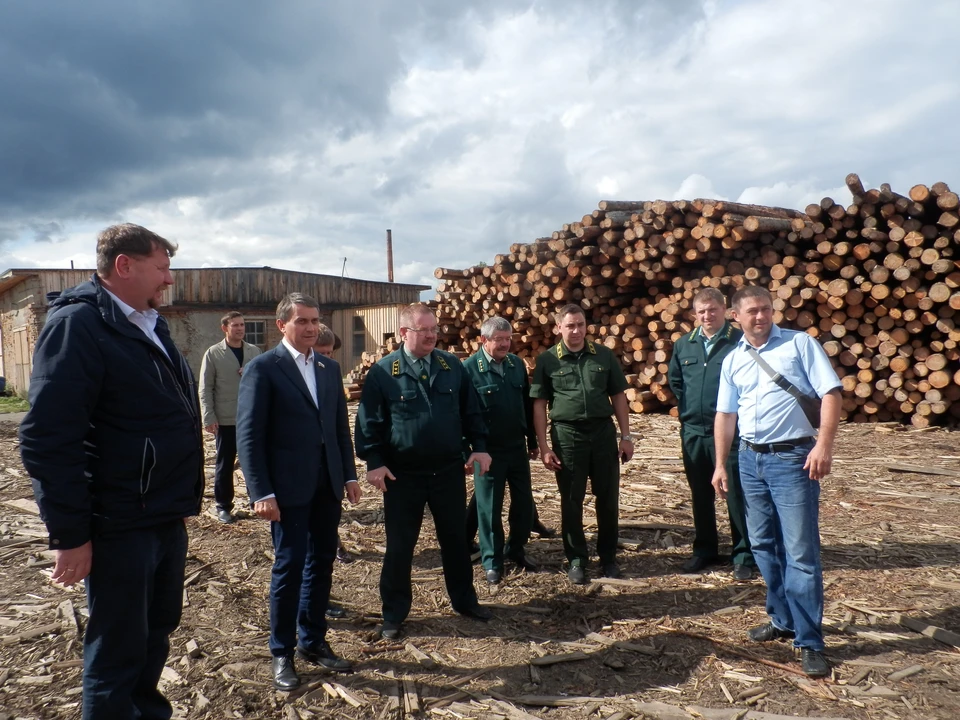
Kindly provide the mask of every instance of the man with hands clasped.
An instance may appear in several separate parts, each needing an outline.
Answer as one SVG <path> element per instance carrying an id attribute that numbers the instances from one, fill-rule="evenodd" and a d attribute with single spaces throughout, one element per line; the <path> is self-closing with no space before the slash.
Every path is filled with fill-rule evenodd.
<path id="1" fill-rule="evenodd" d="M 487 474 L 492 460 L 486 449 L 487 432 L 477 392 L 457 357 L 436 348 L 438 320 L 428 305 L 417 303 L 404 308 L 400 315 L 401 347 L 372 366 L 364 384 L 356 421 L 355 440 L 357 455 L 367 463 L 367 481 L 384 493 L 386 549 L 380 580 L 383 622 L 379 635 L 390 640 L 399 638 L 412 604 L 411 567 L 426 504 L 430 507 L 436 529 L 447 591 L 454 610 L 462 615 L 484 621 L 493 617 L 489 609 L 479 605 L 473 582 L 472 567 L 464 531 L 466 500 L 465 469 Z M 472 448 L 464 466 L 463 440 Z"/>
<path id="2" fill-rule="evenodd" d="M 583 527 L 583 506 L 588 476 L 594 493 L 598 529 L 597 548 L 602 574 L 607 577 L 619 577 L 620 571 L 616 558 L 618 537 L 619 463 L 629 461 L 634 453 L 634 440 L 629 429 L 628 404 L 624 393 L 628 386 L 618 358 L 606 347 L 587 340 L 585 314 L 579 306 L 571 304 L 560 308 L 556 316 L 556 331 L 561 337 L 561 341 L 538 357 L 530 393 L 534 401 L 534 424 L 543 465 L 555 472 L 561 499 L 562 533 L 565 553 L 569 562 L 568 577 L 573 584 L 585 584 L 589 555 Z M 547 405 L 550 409 L 551 443 L 547 442 Z M 619 442 L 611 415 L 615 415 L 621 432 Z"/>
<path id="3" fill-rule="evenodd" d="M 829 674 L 822 633 L 823 587 L 818 520 L 820 480 L 829 474 L 840 413 L 840 382 L 821 346 L 807 333 L 781 329 L 772 322 L 771 294 L 763 287 L 744 287 L 733 296 L 733 318 L 740 323 L 744 336 L 722 364 L 714 432 L 716 457 L 713 485 L 722 498 L 730 487 L 725 465 L 737 427 L 740 433 L 739 463 L 748 532 L 754 557 L 767 586 L 766 608 L 771 621 L 748 631 L 749 640 L 760 643 L 790 637 L 801 653 L 802 668 L 810 677 Z M 820 398 L 819 435 L 794 393 Z"/>

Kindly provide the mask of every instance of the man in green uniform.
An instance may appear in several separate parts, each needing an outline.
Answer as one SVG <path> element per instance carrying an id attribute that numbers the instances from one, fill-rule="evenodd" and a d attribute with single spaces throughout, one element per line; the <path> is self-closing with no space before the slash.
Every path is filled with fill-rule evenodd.
<path id="1" fill-rule="evenodd" d="M 487 474 L 492 460 L 486 450 L 487 433 L 477 392 L 455 355 L 436 349 L 437 320 L 429 306 L 418 303 L 404 308 L 400 315 L 402 346 L 372 367 L 364 384 L 355 427 L 356 455 L 367 462 L 367 482 L 384 492 L 386 551 L 380 579 L 383 621 L 379 634 L 390 641 L 401 637 L 401 626 L 412 606 L 411 564 L 422 523 L 425 505 L 429 505 L 434 521 L 447 591 L 455 611 L 473 619 L 488 620 L 493 614 L 479 603 L 473 584 L 472 567 L 464 533 L 466 498 L 463 439 L 473 448 L 465 464 L 472 470 L 476 462 L 480 474 Z"/>
<path id="2" fill-rule="evenodd" d="M 668 372 L 671 389 L 678 400 L 683 463 L 691 490 L 695 533 L 692 557 L 681 567 L 685 573 L 698 573 L 718 561 L 718 537 L 715 506 L 715 492 L 711 482 L 715 465 L 714 424 L 721 366 L 724 358 L 735 348 L 743 333 L 725 320 L 725 298 L 719 290 L 707 287 L 697 294 L 692 303 L 699 327 L 675 342 Z M 738 452 L 731 452 L 727 462 L 729 485 L 727 501 L 733 548 L 734 579 L 747 580 L 753 576 L 754 563 L 747 535 L 745 513 L 739 475 Z M 739 437 L 734 437 L 733 448 L 739 447 Z"/>
<path id="3" fill-rule="evenodd" d="M 579 306 L 570 304 L 557 311 L 556 330 L 562 340 L 538 357 L 530 393 L 534 400 L 534 423 L 542 462 L 547 469 L 555 471 L 561 498 L 562 533 L 565 553 L 569 562 L 568 577 L 574 585 L 587 582 L 586 568 L 589 556 L 583 528 L 583 504 L 588 476 L 594 493 L 598 529 L 597 552 L 604 577 L 619 577 L 620 571 L 616 559 L 618 537 L 619 461 L 626 462 L 632 458 L 634 445 L 629 429 L 628 405 L 624 392 L 628 386 L 618 358 L 608 348 L 586 340 L 586 317 Z M 547 409 L 549 403 L 552 448 L 547 442 Z M 611 415 L 615 415 L 621 432 L 619 444 Z"/>
<path id="4" fill-rule="evenodd" d="M 503 574 L 505 556 L 521 568 L 534 573 L 539 568 L 525 556 L 525 546 L 529 538 L 534 516 L 534 505 L 531 486 L 530 460 L 539 456 L 532 419 L 532 402 L 529 396 L 529 380 L 522 359 L 509 353 L 512 336 L 511 324 L 502 317 L 490 317 L 481 326 L 481 349 L 462 363 L 477 390 L 484 408 L 484 418 L 489 431 L 487 445 L 492 461 L 489 473 L 475 476 L 475 494 L 478 516 L 481 559 L 487 581 L 492 584 L 499 583 Z M 509 537 L 505 543 L 502 515 L 505 487 L 510 487 Z"/>

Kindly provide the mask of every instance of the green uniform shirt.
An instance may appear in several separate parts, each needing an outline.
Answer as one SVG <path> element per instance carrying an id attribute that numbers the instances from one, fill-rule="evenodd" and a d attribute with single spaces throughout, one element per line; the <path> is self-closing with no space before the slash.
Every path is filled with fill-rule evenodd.
<path id="1" fill-rule="evenodd" d="M 674 345 L 668 371 L 669 384 L 678 401 L 679 416 L 685 436 L 713 436 L 713 430 L 722 361 L 736 346 L 743 333 L 727 322 L 715 335 L 708 349 L 701 326 L 683 336 Z"/>
<path id="2" fill-rule="evenodd" d="M 570 423 L 609 418 L 614 412 L 610 397 L 627 390 L 628 385 L 619 361 L 610 349 L 587 340 L 580 353 L 573 353 L 565 347 L 562 341 L 538 357 L 530 392 L 531 397 L 548 400 L 552 422 Z"/>
<path id="3" fill-rule="evenodd" d="M 516 355 L 508 354 L 501 363 L 495 363 L 483 349 L 463 361 L 463 366 L 477 390 L 484 409 L 484 419 L 489 432 L 487 443 L 491 451 L 498 449 L 511 449 L 525 446 L 530 450 L 538 448 L 532 420 L 532 401 L 529 394 L 530 384 L 523 361 Z"/>
<path id="4" fill-rule="evenodd" d="M 440 471 L 451 465 L 463 462 L 462 451 L 464 438 L 476 452 L 486 452 L 487 429 L 483 420 L 481 404 L 475 388 L 455 355 L 435 349 L 430 356 L 428 389 L 421 380 L 420 375 L 402 346 L 399 350 L 388 355 L 371 368 L 364 382 L 355 428 L 356 455 L 367 462 L 368 471 L 385 465 L 392 470 L 414 473 Z"/>

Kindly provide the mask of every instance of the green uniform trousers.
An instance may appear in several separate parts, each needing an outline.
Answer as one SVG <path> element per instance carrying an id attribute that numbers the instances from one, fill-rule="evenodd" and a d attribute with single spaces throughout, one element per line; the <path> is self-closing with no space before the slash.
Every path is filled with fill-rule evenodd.
<path id="1" fill-rule="evenodd" d="M 475 477 L 475 495 L 477 506 L 479 544 L 481 549 L 481 561 L 484 569 L 503 571 L 504 556 L 515 557 L 523 554 L 533 523 L 534 513 L 529 456 L 524 444 L 511 449 L 489 449 L 492 459 L 490 471 L 485 475 Z M 510 506 L 508 516 L 509 538 L 505 539 L 502 517 L 505 489 L 508 485 L 510 490 Z"/>
<path id="2" fill-rule="evenodd" d="M 411 573 L 413 556 L 421 529 L 425 505 L 429 507 L 433 518 L 440 550 L 445 583 L 454 610 L 461 612 L 475 607 L 478 601 L 473 582 L 472 565 L 464 533 L 466 494 L 463 465 L 457 464 L 437 472 L 412 473 L 394 472 L 396 480 L 387 480 L 387 492 L 383 493 L 386 536 L 386 549 L 380 579 L 383 620 L 401 624 L 408 616 L 412 603 Z"/>
<path id="3" fill-rule="evenodd" d="M 561 520 L 564 549 L 567 559 L 572 562 L 578 560 L 583 566 L 587 565 L 589 554 L 583 528 L 583 507 L 588 476 L 595 499 L 595 509 L 598 529 L 597 538 L 597 552 L 601 564 L 615 563 L 618 538 L 619 487 L 620 474 L 617 436 L 612 418 L 577 424 L 553 423 L 551 431 L 552 446 L 561 463 L 561 469 L 555 474 L 561 498 Z"/>
<path id="4" fill-rule="evenodd" d="M 718 556 L 719 544 L 715 507 L 716 495 L 712 482 L 716 458 L 714 437 L 689 435 L 682 438 L 683 464 L 691 491 L 695 536 L 692 555 L 711 558 Z M 727 506 L 731 530 L 732 558 L 734 564 L 754 565 L 747 535 L 745 510 L 739 472 L 738 452 L 736 448 L 730 452 L 726 465 L 728 480 Z"/>

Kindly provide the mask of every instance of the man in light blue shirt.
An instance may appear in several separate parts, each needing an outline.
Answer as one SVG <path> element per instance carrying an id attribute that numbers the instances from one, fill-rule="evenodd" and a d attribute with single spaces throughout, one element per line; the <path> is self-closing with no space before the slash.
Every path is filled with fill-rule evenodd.
<path id="1" fill-rule="evenodd" d="M 716 466 L 712 483 L 722 498 L 728 487 L 726 462 L 737 425 L 741 436 L 739 459 L 748 530 L 754 557 L 767 586 L 766 608 L 771 621 L 748 631 L 748 637 L 756 643 L 791 637 L 799 650 L 804 673 L 817 677 L 829 674 L 821 627 L 823 608 L 823 587 L 818 524 L 820 480 L 830 473 L 836 432 L 840 415 L 840 382 L 823 349 L 810 335 L 774 326 L 770 293 L 763 287 L 744 287 L 733 296 L 733 316 L 745 333 L 735 349 L 723 360 L 715 420 Z M 770 367 L 806 395 L 822 398 L 819 436 L 796 399 L 776 383 L 751 354 L 754 349 Z"/>

